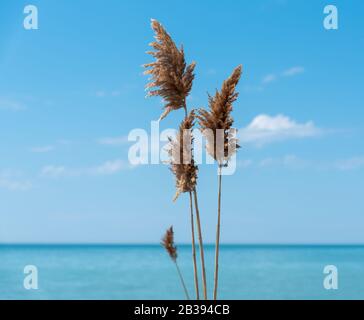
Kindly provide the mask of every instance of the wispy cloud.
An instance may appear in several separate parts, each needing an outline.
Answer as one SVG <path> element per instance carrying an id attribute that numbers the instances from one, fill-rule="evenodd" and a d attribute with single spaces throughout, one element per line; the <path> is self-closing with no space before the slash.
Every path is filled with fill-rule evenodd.
<path id="1" fill-rule="evenodd" d="M 28 180 L 22 179 L 19 174 L 8 171 L 0 171 L 0 188 L 5 189 L 12 191 L 24 191 L 28 190 L 32 188 L 32 183 Z"/>
<path id="2" fill-rule="evenodd" d="M 263 91 L 264 89 L 264 87 L 260 85 L 256 86 L 252 85 L 245 85 L 244 87 L 243 85 L 243 90 L 248 93 L 259 92 Z"/>
<path id="3" fill-rule="evenodd" d="M 278 167 L 294 169 L 302 169 L 307 167 L 312 163 L 309 161 L 301 158 L 297 156 L 292 154 L 276 157 L 268 157 L 261 159 L 251 160 L 253 159 L 246 159 L 238 161 L 238 167 L 242 168 L 263 169 L 263 168 Z"/>
<path id="4" fill-rule="evenodd" d="M 105 96 L 106 95 L 105 91 L 100 90 L 95 92 L 96 97 L 99 97 L 100 98 Z"/>
<path id="5" fill-rule="evenodd" d="M 261 146 L 272 142 L 290 139 L 299 138 L 315 137 L 322 133 L 322 129 L 316 127 L 312 120 L 305 123 L 299 123 L 291 119 L 287 116 L 283 115 L 270 116 L 265 114 L 257 115 L 248 126 L 239 130 L 239 140 L 243 143 L 249 143 Z"/>
<path id="6" fill-rule="evenodd" d="M 262 81 L 263 84 L 267 84 L 272 82 L 276 80 L 277 78 L 278 77 L 274 74 L 269 74 L 265 76 Z"/>
<path id="7" fill-rule="evenodd" d="M 68 146 L 72 144 L 72 141 L 64 139 L 60 139 L 55 142 L 51 144 L 35 146 L 29 148 L 29 151 L 33 153 L 47 153 L 55 150 L 61 147 L 63 147 Z"/>
<path id="8" fill-rule="evenodd" d="M 109 175 L 117 173 L 123 170 L 130 169 L 130 166 L 123 161 L 121 160 L 115 160 L 111 161 L 107 161 L 104 163 L 100 165 L 90 169 L 89 173 L 97 175 Z"/>
<path id="9" fill-rule="evenodd" d="M 98 139 L 97 141 L 99 144 L 106 145 L 116 146 L 125 144 L 129 141 L 128 140 L 127 136 L 121 136 L 119 137 L 107 137 Z"/>
<path id="10" fill-rule="evenodd" d="M 0 178 L 0 188 L 9 189 L 7 190 L 14 191 L 24 191 L 29 190 L 32 186 L 31 182 L 27 181 L 23 181 L 11 180 L 3 178 Z"/>
<path id="11" fill-rule="evenodd" d="M 133 168 L 130 164 L 121 159 L 117 159 L 108 161 L 96 166 L 77 168 L 71 168 L 61 165 L 48 165 L 42 168 L 40 174 L 42 177 L 53 178 L 67 177 L 88 176 L 97 176 L 110 175 L 118 173 L 125 170 L 129 170 Z"/>
<path id="12" fill-rule="evenodd" d="M 354 157 L 346 159 L 344 159 L 336 161 L 335 166 L 337 168 L 341 170 L 353 170 L 357 169 L 364 168 L 364 156 L 360 156 L 358 157 Z"/>
<path id="13" fill-rule="evenodd" d="M 63 166 L 60 166 L 48 165 L 44 167 L 43 167 L 41 171 L 41 176 L 44 177 L 56 178 L 64 176 L 70 175 L 71 172 Z"/>
<path id="14" fill-rule="evenodd" d="M 217 74 L 217 70 L 213 68 L 211 68 L 207 70 L 206 73 L 208 75 L 213 76 L 211 75 L 216 75 Z"/>
<path id="15" fill-rule="evenodd" d="M 259 169 L 280 168 L 295 169 L 304 169 L 323 170 L 325 171 L 330 170 L 351 171 L 364 169 L 364 156 L 353 157 L 345 159 L 335 160 L 329 160 L 323 161 L 311 159 L 305 159 L 293 154 L 283 155 L 284 156 L 267 157 L 260 159 L 249 159 L 239 160 L 237 163 L 238 167 L 242 168 Z"/>
<path id="16" fill-rule="evenodd" d="M 61 139 L 57 141 L 57 143 L 64 146 L 69 145 L 73 144 L 72 143 L 72 141 L 67 139 Z"/>
<path id="17" fill-rule="evenodd" d="M 300 66 L 297 66 L 290 68 L 284 71 L 283 71 L 282 75 L 288 77 L 289 77 L 304 73 L 305 71 L 306 70 L 302 67 Z"/>
<path id="18" fill-rule="evenodd" d="M 137 83 L 130 82 L 119 85 L 118 85 L 105 89 L 105 87 L 100 87 L 91 94 L 99 98 L 107 98 L 118 97 L 124 94 L 130 93 L 130 92 L 135 90 L 136 89 L 140 87 Z"/>
<path id="19" fill-rule="evenodd" d="M 286 155 L 282 157 L 271 157 L 265 158 L 261 160 L 258 162 L 258 166 L 264 168 L 264 167 L 279 166 L 287 167 L 292 168 L 303 168 L 308 166 L 309 162 L 306 160 L 302 159 L 295 155 Z"/>
<path id="20" fill-rule="evenodd" d="M 34 147 L 30 148 L 30 151 L 34 153 L 46 153 L 54 150 L 54 146 L 48 145 L 46 146 L 42 146 Z"/>
<path id="21" fill-rule="evenodd" d="M 99 98 L 108 97 L 117 97 L 121 95 L 121 91 L 119 90 L 106 91 L 104 90 L 99 90 L 95 92 L 95 96 Z"/>
<path id="22" fill-rule="evenodd" d="M 26 109 L 26 106 L 22 103 L 18 101 L 10 99 L 0 98 L 0 109 L 8 110 L 13 111 L 21 111 Z"/>
<path id="23" fill-rule="evenodd" d="M 115 96 L 120 96 L 121 92 L 119 90 L 115 90 L 111 92 L 111 96 L 117 97 Z"/>
<path id="24" fill-rule="evenodd" d="M 305 68 L 301 66 L 294 66 L 292 67 L 287 69 L 279 73 L 271 73 L 264 76 L 262 80 L 262 85 L 267 85 L 278 80 L 282 77 L 292 77 L 301 74 L 305 72 Z"/>
<path id="25" fill-rule="evenodd" d="M 250 167 L 254 164 L 253 160 L 249 159 L 246 159 L 238 161 L 237 165 L 239 166 L 237 167 L 246 168 Z"/>

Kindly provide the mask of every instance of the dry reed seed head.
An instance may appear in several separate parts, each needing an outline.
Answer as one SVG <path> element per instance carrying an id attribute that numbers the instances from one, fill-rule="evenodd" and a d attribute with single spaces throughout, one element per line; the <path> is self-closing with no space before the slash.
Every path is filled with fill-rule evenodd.
<path id="1" fill-rule="evenodd" d="M 242 65 L 236 67 L 230 77 L 224 81 L 221 90 L 216 92 L 214 96 L 208 96 L 209 110 L 200 109 L 197 116 L 202 133 L 205 135 L 207 142 L 207 151 L 214 159 L 220 163 L 227 161 L 237 151 L 235 150 L 240 147 L 236 144 L 237 140 L 234 136 L 235 131 L 232 131 L 232 126 L 234 121 L 231 115 L 233 108 L 233 103 L 237 100 L 238 94 L 236 91 L 236 87 L 240 79 L 242 72 Z M 220 135 L 222 130 L 222 138 Z"/>
<path id="2" fill-rule="evenodd" d="M 155 33 L 155 37 L 156 41 L 149 44 L 155 51 L 146 52 L 155 58 L 155 61 L 144 65 L 147 69 L 144 73 L 151 76 L 150 82 L 147 86 L 149 96 L 161 96 L 165 102 L 164 111 L 160 118 L 160 121 L 167 116 L 169 112 L 185 107 L 185 101 L 191 90 L 194 77 L 195 62 L 187 66 L 186 65 L 185 57 L 183 48 L 178 49 L 172 38 L 158 21 L 152 19 L 152 27 Z"/>
<path id="3" fill-rule="evenodd" d="M 166 250 L 172 260 L 175 261 L 177 260 L 177 248 L 174 243 L 174 235 L 173 226 L 172 226 L 168 229 L 167 229 L 165 234 L 163 238 L 161 243 L 162 245 Z"/>
<path id="4" fill-rule="evenodd" d="M 197 183 L 198 167 L 195 165 L 193 157 L 193 140 L 192 131 L 195 120 L 195 112 L 193 109 L 182 122 L 179 128 L 179 130 L 174 140 L 170 139 L 170 147 L 168 151 L 170 158 L 170 169 L 175 176 L 176 182 L 176 193 L 173 201 L 175 201 L 181 193 L 193 191 Z"/>
<path id="5" fill-rule="evenodd" d="M 179 165 L 175 165 L 171 167 L 171 169 L 174 174 L 176 178 L 176 192 L 173 201 L 176 201 L 180 194 L 183 193 L 188 192 L 192 192 L 196 186 L 197 182 L 197 178 L 198 170 L 197 166 L 196 166 L 192 164 L 188 165 L 181 164 Z"/>

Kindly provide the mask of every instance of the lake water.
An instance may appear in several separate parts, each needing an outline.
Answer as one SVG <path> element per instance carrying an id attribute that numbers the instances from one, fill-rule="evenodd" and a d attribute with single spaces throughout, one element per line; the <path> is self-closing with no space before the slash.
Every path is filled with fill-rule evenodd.
<path id="1" fill-rule="evenodd" d="M 184 299 L 183 291 L 180 285 L 175 267 L 161 247 L 157 245 L 41 245 L 23 246 L 1 245 L 0 250 L 0 299 Z M 221 251 L 220 258 L 220 277 L 219 298 L 224 299 L 364 299 L 364 246 L 257 246 L 223 245 Z M 191 259 L 191 251 L 189 246 L 180 246 L 178 262 L 186 280 L 191 297 L 194 293 L 193 274 Z M 24 288 L 23 283 L 25 277 L 24 270 L 25 265 L 35 265 L 38 270 L 39 289 L 29 291 Z M 326 290 L 323 285 L 324 277 L 323 269 L 327 265 L 335 265 L 338 270 L 338 290 Z M 214 246 L 205 246 L 209 295 L 212 295 L 213 277 Z"/>

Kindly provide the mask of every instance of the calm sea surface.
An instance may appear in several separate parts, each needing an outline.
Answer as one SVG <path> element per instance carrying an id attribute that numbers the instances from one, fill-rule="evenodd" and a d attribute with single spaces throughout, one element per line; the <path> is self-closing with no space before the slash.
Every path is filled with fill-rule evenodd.
<path id="1" fill-rule="evenodd" d="M 144 245 L 97 246 L 79 245 L 12 246 L 4 245 L 0 247 L 0 299 L 183 299 L 184 297 L 174 265 L 160 246 Z M 221 250 L 220 277 L 220 299 L 364 299 L 364 246 L 244 246 L 224 245 Z M 178 261 L 192 296 L 194 291 L 190 247 L 180 245 Z M 23 285 L 25 265 L 35 265 L 38 269 L 39 290 L 26 291 Z M 325 290 L 323 283 L 325 277 L 323 270 L 326 265 L 334 265 L 338 268 L 339 290 Z M 211 297 L 213 277 L 214 246 L 206 246 L 206 254 L 208 289 Z"/>

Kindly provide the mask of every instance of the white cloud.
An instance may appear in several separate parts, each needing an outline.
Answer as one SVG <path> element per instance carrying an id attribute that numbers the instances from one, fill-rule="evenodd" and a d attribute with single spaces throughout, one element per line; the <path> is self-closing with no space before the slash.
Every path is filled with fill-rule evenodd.
<path id="1" fill-rule="evenodd" d="M 275 161 L 273 158 L 269 157 L 270 158 L 266 158 L 259 161 L 259 167 L 267 167 L 272 165 L 276 162 Z"/>
<path id="2" fill-rule="evenodd" d="M 291 77 L 289 76 L 294 76 L 299 74 L 304 73 L 305 69 L 303 67 L 299 66 L 295 66 L 295 67 L 290 68 L 284 71 L 283 71 L 282 75 L 284 76 Z"/>
<path id="3" fill-rule="evenodd" d="M 277 78 L 278 77 L 274 74 L 269 74 L 265 76 L 262 81 L 263 84 L 267 84 L 272 82 L 276 80 Z"/>
<path id="4" fill-rule="evenodd" d="M 95 96 L 99 98 L 110 97 L 117 97 L 121 95 L 121 91 L 119 90 L 106 91 L 104 90 L 99 90 L 95 92 Z"/>
<path id="5" fill-rule="evenodd" d="M 33 147 L 30 149 L 31 152 L 36 153 L 46 153 L 51 151 L 54 150 L 54 147 L 50 145 L 49 146 L 45 146 Z"/>
<path id="6" fill-rule="evenodd" d="M 95 166 L 79 168 L 70 168 L 63 166 L 59 166 L 49 165 L 42 168 L 40 174 L 42 177 L 53 178 L 67 177 L 84 176 L 93 176 L 110 175 L 118 173 L 124 170 L 128 170 L 134 167 L 122 160 L 119 159 L 107 161 L 99 165 Z"/>
<path id="7" fill-rule="evenodd" d="M 115 146 L 116 145 L 120 145 L 124 144 L 128 142 L 128 140 L 126 136 L 123 136 L 119 137 L 110 137 L 102 138 L 98 140 L 98 143 L 104 145 L 111 145 Z"/>
<path id="8" fill-rule="evenodd" d="M 63 146 L 67 146 L 73 143 L 72 142 L 72 141 L 64 139 L 61 139 L 57 141 L 53 143 L 54 144 L 36 146 L 29 148 L 29 151 L 33 153 L 47 153 L 55 150 L 59 148 L 57 147 Z"/>
<path id="9" fill-rule="evenodd" d="M 243 88 L 244 91 L 247 92 L 260 92 L 264 90 L 264 87 L 262 86 L 257 86 L 245 85 Z"/>
<path id="10" fill-rule="evenodd" d="M 113 174 L 119 172 L 124 169 L 126 169 L 128 168 L 128 164 L 127 166 L 124 161 L 120 160 L 115 160 L 111 161 L 108 161 L 94 168 L 93 169 L 92 167 L 90 172 L 93 173 L 97 175 L 108 175 Z"/>
<path id="11" fill-rule="evenodd" d="M 67 169 L 63 166 L 58 166 L 48 165 L 44 167 L 43 167 L 41 171 L 41 176 L 55 178 L 67 175 L 69 175 L 69 173 Z"/>
<path id="12" fill-rule="evenodd" d="M 119 90 L 115 90 L 111 92 L 111 95 L 115 97 L 118 96 L 120 96 L 121 92 Z"/>
<path id="13" fill-rule="evenodd" d="M 68 145 L 72 144 L 72 141 L 70 140 L 65 139 L 61 139 L 57 141 L 58 144 L 63 145 Z"/>
<path id="14" fill-rule="evenodd" d="M 27 181 L 22 181 L 10 180 L 2 178 L 0 178 L 0 188 L 4 188 L 9 190 L 12 191 L 24 191 L 29 190 L 32 186 L 31 182 Z"/>
<path id="15" fill-rule="evenodd" d="M 249 143 L 261 146 L 271 142 L 297 138 L 304 138 L 317 136 L 323 131 L 316 127 L 312 121 L 309 121 L 305 123 L 298 123 L 287 116 L 283 115 L 270 116 L 265 114 L 261 114 L 254 118 L 248 126 L 239 130 L 239 140 L 243 143 Z"/>
<path id="16" fill-rule="evenodd" d="M 300 158 L 295 155 L 284 155 L 286 156 L 273 158 L 271 157 L 263 159 L 258 162 L 258 166 L 261 167 L 280 166 L 292 168 L 302 168 L 306 167 L 309 163 L 305 160 Z"/>
<path id="17" fill-rule="evenodd" d="M 307 168 L 320 171 L 323 170 L 335 170 L 348 171 L 355 170 L 364 169 L 364 156 L 353 157 L 345 159 L 337 160 L 331 160 L 323 161 L 311 159 L 305 159 L 292 154 L 287 155 L 274 157 L 268 157 L 260 159 L 248 160 L 242 160 L 238 161 L 238 167 L 244 168 L 259 169 L 273 168 L 302 169 L 307 169 Z"/>
<path id="18" fill-rule="evenodd" d="M 299 66 L 296 66 L 289 68 L 280 73 L 277 74 L 273 73 L 268 74 L 263 77 L 262 82 L 261 81 L 262 86 L 251 86 L 246 87 L 247 89 L 252 88 L 259 88 L 259 91 L 263 90 L 265 85 L 267 85 L 273 82 L 278 80 L 282 77 L 291 77 L 300 74 L 304 73 L 305 71 L 304 67 Z M 254 91 L 252 90 L 244 90 L 247 91 Z"/>
<path id="19" fill-rule="evenodd" d="M 30 181 L 22 179 L 18 173 L 16 173 L 9 171 L 0 171 L 0 188 L 6 189 L 12 191 L 24 191 L 28 190 L 32 188 L 32 184 Z"/>
<path id="20" fill-rule="evenodd" d="M 212 68 L 211 68 L 207 70 L 206 74 L 209 75 L 216 75 L 217 73 L 216 69 Z"/>
<path id="21" fill-rule="evenodd" d="M 94 94 L 98 97 L 104 97 L 106 95 L 105 91 L 102 91 L 100 90 L 98 91 Z"/>
<path id="22" fill-rule="evenodd" d="M 253 165 L 253 160 L 249 159 L 246 159 L 238 161 L 238 167 L 247 168 Z"/>
<path id="23" fill-rule="evenodd" d="M 0 109 L 2 109 L 14 111 L 21 111 L 26 109 L 26 107 L 23 103 L 13 100 L 0 98 Z"/>
<path id="24" fill-rule="evenodd" d="M 364 156 L 359 156 L 361 157 L 354 157 L 347 159 L 339 160 L 335 163 L 335 167 L 341 170 L 353 170 L 357 169 L 364 168 Z"/>
<path id="25" fill-rule="evenodd" d="M 239 168 L 262 169 L 273 167 L 279 167 L 293 169 L 302 169 L 310 167 L 314 167 L 312 162 L 308 160 L 299 157 L 293 154 L 287 154 L 287 155 L 275 157 L 268 157 L 260 159 L 249 159 L 239 160 L 237 164 Z"/>

